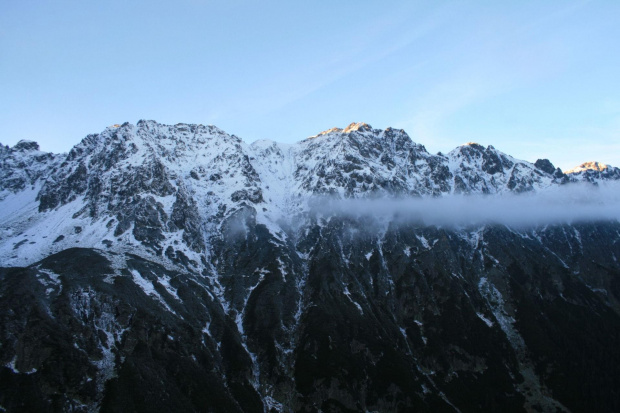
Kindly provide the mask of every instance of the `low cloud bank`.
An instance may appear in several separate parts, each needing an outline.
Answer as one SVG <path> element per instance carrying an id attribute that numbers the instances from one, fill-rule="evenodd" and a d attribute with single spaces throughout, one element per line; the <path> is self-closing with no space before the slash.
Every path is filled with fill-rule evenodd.
<path id="1" fill-rule="evenodd" d="M 353 218 L 402 221 L 404 223 L 419 223 L 424 225 L 445 226 L 462 226 L 492 224 L 500 224 L 517 227 L 551 224 L 620 220 L 620 182 L 605 182 L 598 185 L 586 184 L 574 184 L 551 188 L 535 193 L 492 195 L 452 195 L 435 198 L 392 198 L 343 200 L 323 199 L 313 202 L 315 212 L 327 216 L 334 214 Z"/>

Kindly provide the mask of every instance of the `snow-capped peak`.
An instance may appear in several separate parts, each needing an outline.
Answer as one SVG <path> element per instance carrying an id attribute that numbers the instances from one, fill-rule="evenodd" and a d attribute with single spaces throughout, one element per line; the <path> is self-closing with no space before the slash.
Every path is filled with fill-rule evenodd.
<path id="1" fill-rule="evenodd" d="M 590 162 L 586 162 L 567 171 L 565 172 L 568 174 L 581 172 L 590 170 L 595 171 L 601 172 L 608 169 L 609 166 L 605 164 L 597 162 L 598 161 L 588 161 Z"/>
<path id="2" fill-rule="evenodd" d="M 343 130 L 344 133 L 348 133 L 354 131 L 362 131 L 367 132 L 372 131 L 372 127 L 369 125 L 365 123 L 361 122 L 354 122 L 349 125 Z"/>
<path id="3" fill-rule="evenodd" d="M 343 129 L 342 128 L 334 127 L 327 130 L 321 132 L 313 136 L 314 137 L 335 133 L 342 133 L 347 134 L 353 132 L 372 132 L 373 128 L 369 125 L 363 122 L 353 122 Z"/>

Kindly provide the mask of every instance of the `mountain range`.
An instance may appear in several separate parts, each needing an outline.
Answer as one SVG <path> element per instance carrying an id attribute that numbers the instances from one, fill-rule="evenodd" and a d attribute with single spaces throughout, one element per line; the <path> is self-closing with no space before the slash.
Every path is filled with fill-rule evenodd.
<path id="1" fill-rule="evenodd" d="M 463 222 L 456 225 L 428 224 L 423 213 L 404 220 L 383 213 L 385 203 L 436 199 L 484 202 L 560 192 L 569 187 L 605 188 L 620 182 L 620 169 L 590 161 L 565 173 L 545 159 L 530 163 L 473 142 L 445 154 L 432 154 L 399 129 L 378 130 L 362 122 L 331 129 L 291 145 L 262 140 L 250 144 L 213 126 L 143 122 L 111 126 L 99 134 L 88 135 L 67 154 L 45 153 L 31 140 L 0 148 L 0 406 L 7 411 L 79 411 L 338 412 L 365 411 L 620 411 L 620 220 L 607 218 L 583 219 L 517 226 L 500 222 Z M 372 205 L 352 214 L 355 204 Z M 348 211 L 332 207 L 342 200 Z"/>

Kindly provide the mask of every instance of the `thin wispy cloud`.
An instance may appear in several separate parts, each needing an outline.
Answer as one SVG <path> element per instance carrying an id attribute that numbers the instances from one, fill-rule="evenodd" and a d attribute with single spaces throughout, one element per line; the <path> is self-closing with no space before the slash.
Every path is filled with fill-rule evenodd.
<path id="1" fill-rule="evenodd" d="M 459 28 L 462 35 L 456 42 L 432 57 L 433 64 L 443 69 L 438 71 L 429 88 L 420 96 L 413 96 L 409 103 L 409 117 L 396 122 L 397 126 L 409 131 L 414 139 L 424 143 L 433 151 L 446 151 L 466 141 L 484 139 L 478 136 L 462 136 L 463 132 L 455 134 L 451 127 L 451 117 L 461 111 L 511 92 L 525 88 L 529 88 L 546 79 L 551 79 L 566 69 L 570 51 L 560 35 L 549 35 L 548 25 L 577 12 L 582 5 L 572 5 L 550 12 L 519 26 L 510 21 L 488 19 L 479 27 L 464 24 Z M 471 119 L 473 131 L 478 124 L 484 123 L 484 115 Z"/>
<path id="2" fill-rule="evenodd" d="M 266 115 L 329 86 L 335 82 L 402 50 L 440 27 L 445 22 L 448 6 L 440 7 L 428 15 L 421 18 L 411 19 L 413 13 L 412 6 L 408 4 L 381 16 L 375 17 L 360 21 L 359 30 L 351 30 L 349 36 L 336 40 L 337 52 L 326 55 L 321 55 L 320 59 L 304 61 L 294 70 L 283 72 L 276 70 L 273 75 L 246 92 L 244 98 L 228 102 L 231 110 L 242 113 L 249 111 Z"/>

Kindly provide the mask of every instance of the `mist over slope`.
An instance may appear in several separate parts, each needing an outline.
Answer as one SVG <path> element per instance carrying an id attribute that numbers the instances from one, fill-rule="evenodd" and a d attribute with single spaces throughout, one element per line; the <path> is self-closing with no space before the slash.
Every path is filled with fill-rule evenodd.
<path id="1" fill-rule="evenodd" d="M 379 130 L 362 123 L 332 129 L 289 146 L 265 140 L 250 144 L 213 126 L 179 124 L 170 126 L 142 120 L 135 125 L 127 123 L 88 136 L 65 155 L 45 154 L 31 141 L 0 149 L 0 389 L 0 406 L 9 411 L 219 411 L 223 412 L 328 411 L 620 411 L 620 373 L 613 366 L 620 364 L 620 169 L 594 163 L 565 174 L 546 159 L 531 163 L 471 142 L 445 154 L 431 154 L 400 129 Z"/>
<path id="2" fill-rule="evenodd" d="M 496 224 L 522 228 L 559 224 L 565 224 L 620 220 L 620 183 L 615 181 L 593 185 L 586 183 L 574 183 L 548 189 L 540 192 L 508 193 L 497 195 L 471 194 L 453 194 L 437 197 L 417 198 L 407 197 L 368 199 L 336 199 L 328 197 L 320 197 L 309 202 L 314 212 L 326 216 L 337 215 L 355 218 L 402 223 L 455 228 Z"/>

